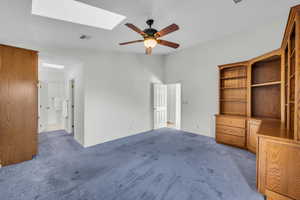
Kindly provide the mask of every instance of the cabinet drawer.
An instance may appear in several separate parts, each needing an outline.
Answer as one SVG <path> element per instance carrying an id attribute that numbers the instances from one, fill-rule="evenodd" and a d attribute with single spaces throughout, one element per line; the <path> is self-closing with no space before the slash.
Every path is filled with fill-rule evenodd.
<path id="1" fill-rule="evenodd" d="M 220 125 L 231 126 L 233 127 L 246 128 L 246 120 L 244 118 L 240 118 L 226 117 L 222 117 L 218 116 L 216 119 L 216 123 Z"/>
<path id="2" fill-rule="evenodd" d="M 246 133 L 245 129 L 241 128 L 232 127 L 220 125 L 217 125 L 216 129 L 218 133 L 220 133 L 232 135 L 243 137 L 247 136 L 246 135 Z"/>
<path id="3" fill-rule="evenodd" d="M 223 133 L 218 133 L 217 132 L 216 137 L 217 142 L 231 145 L 240 147 L 244 148 L 245 146 L 245 137 L 236 136 L 232 135 L 222 134 Z"/>

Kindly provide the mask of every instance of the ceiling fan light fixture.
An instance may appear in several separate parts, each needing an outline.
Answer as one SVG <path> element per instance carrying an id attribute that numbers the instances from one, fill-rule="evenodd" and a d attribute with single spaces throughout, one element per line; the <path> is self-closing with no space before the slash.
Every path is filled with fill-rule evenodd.
<path id="1" fill-rule="evenodd" d="M 146 48 L 154 48 L 157 44 L 157 40 L 154 38 L 148 38 L 144 40 L 144 44 Z"/>

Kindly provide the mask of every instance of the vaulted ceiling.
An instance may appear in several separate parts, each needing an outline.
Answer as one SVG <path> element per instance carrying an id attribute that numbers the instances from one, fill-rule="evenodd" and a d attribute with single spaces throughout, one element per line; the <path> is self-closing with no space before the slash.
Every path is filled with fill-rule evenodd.
<path id="1" fill-rule="evenodd" d="M 127 17 L 124 21 L 111 31 L 86 26 L 37 16 L 31 15 L 31 0 L 0 0 L 0 22 L 1 26 L 0 37 L 0 42 L 8 44 L 30 44 L 45 48 L 58 48 L 97 49 L 111 51 L 118 51 L 142 53 L 145 51 L 142 43 L 125 46 L 119 46 L 117 43 L 140 39 L 139 35 L 125 27 L 123 24 L 129 22 L 134 24 L 141 28 L 146 28 L 145 20 L 152 18 L 155 20 L 154 28 L 160 29 L 172 23 L 176 23 L 180 26 L 180 30 L 163 38 L 164 39 L 180 43 L 181 46 L 179 50 L 185 48 L 211 40 L 215 40 L 228 35 L 245 30 L 250 30 L 283 18 L 287 19 L 289 8 L 294 5 L 300 4 L 300 0 L 244 0 L 240 3 L 236 4 L 231 0 L 188 0 L 188 1 L 176 0 L 77 0 L 82 2 L 114 12 L 118 13 Z M 166 47 L 160 46 L 155 48 L 154 53 L 159 54 L 168 54 L 177 51 Z M 92 37 L 88 40 L 80 40 L 79 38 L 83 33 Z"/>

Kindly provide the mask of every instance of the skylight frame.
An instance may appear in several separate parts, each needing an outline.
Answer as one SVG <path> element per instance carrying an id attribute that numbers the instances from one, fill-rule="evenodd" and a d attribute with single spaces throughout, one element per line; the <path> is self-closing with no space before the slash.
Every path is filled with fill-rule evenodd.
<path id="1" fill-rule="evenodd" d="M 32 14 L 48 18 L 65 21 L 78 24 L 109 30 L 113 29 L 124 20 L 127 18 L 122 15 L 105 10 L 101 8 L 95 7 L 78 1 L 72 0 L 32 0 Z"/>

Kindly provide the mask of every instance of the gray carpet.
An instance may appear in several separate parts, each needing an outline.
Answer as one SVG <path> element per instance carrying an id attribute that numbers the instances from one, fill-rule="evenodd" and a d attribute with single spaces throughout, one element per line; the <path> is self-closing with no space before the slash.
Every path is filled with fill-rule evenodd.
<path id="1" fill-rule="evenodd" d="M 34 160 L 11 166 L 0 168 L 0 200 L 7 200 L 263 200 L 262 196 L 255 191 L 255 156 L 246 151 L 218 144 L 211 138 L 169 129 L 160 129 L 113 141 L 85 149 L 75 142 L 71 136 L 62 131 L 44 133 L 40 135 L 40 153 Z"/>

